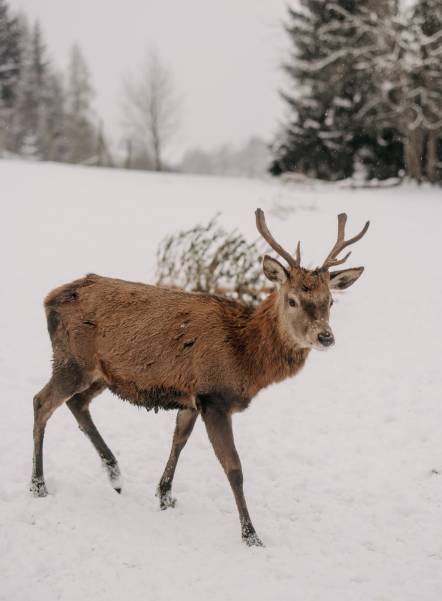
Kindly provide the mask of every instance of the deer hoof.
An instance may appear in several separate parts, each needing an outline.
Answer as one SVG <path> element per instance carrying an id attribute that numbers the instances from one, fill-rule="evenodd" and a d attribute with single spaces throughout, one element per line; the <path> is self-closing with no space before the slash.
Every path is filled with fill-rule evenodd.
<path id="1" fill-rule="evenodd" d="M 242 537 L 245 544 L 250 547 L 254 546 L 259 547 L 265 547 L 264 543 L 261 540 L 256 533 L 250 535 Z"/>
<path id="2" fill-rule="evenodd" d="M 117 462 L 109 462 L 103 459 L 103 466 L 105 469 L 109 478 L 110 483 L 112 487 L 117 493 L 121 494 L 122 486 L 122 480 L 121 473 Z"/>
<path id="3" fill-rule="evenodd" d="M 46 497 L 48 494 L 44 480 L 37 478 L 36 478 L 31 481 L 30 491 L 34 497 L 38 498 L 39 497 Z"/>
<path id="4" fill-rule="evenodd" d="M 242 532 L 242 541 L 248 546 L 252 547 L 250 546 L 264 547 L 263 543 L 258 536 L 255 531 L 252 524 L 249 522 L 243 523 Z"/>
<path id="5" fill-rule="evenodd" d="M 160 498 L 160 510 L 164 510 L 168 508 L 174 508 L 176 504 L 176 498 L 174 498 L 169 494 L 165 496 Z"/>
<path id="6" fill-rule="evenodd" d="M 168 491 L 164 493 L 161 493 L 158 489 L 156 497 L 157 496 L 158 496 L 160 500 L 160 509 L 163 510 L 175 507 L 176 503 L 176 498 L 171 497 L 170 491 Z"/>

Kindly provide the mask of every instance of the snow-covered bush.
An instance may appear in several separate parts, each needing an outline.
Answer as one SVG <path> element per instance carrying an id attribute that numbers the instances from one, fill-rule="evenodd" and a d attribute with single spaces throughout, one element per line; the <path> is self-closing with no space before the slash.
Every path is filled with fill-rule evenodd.
<path id="1" fill-rule="evenodd" d="M 180 288 L 188 291 L 205 292 L 222 295 L 249 305 L 256 305 L 261 301 L 269 290 L 266 280 L 262 272 L 261 262 L 263 247 L 260 241 L 250 243 L 236 230 L 228 232 L 217 223 L 218 214 L 205 225 L 198 225 L 189 230 L 181 231 L 167 237 L 161 242 L 157 252 L 156 280 L 158 285 Z"/>

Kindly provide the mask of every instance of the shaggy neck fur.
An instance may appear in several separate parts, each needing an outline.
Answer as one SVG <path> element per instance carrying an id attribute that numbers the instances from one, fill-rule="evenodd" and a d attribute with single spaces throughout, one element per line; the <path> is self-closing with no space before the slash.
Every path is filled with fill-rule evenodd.
<path id="1" fill-rule="evenodd" d="M 295 375 L 303 366 L 310 350 L 301 348 L 288 339 L 280 327 L 278 304 L 278 296 L 275 292 L 262 302 L 245 322 L 241 336 L 244 347 L 242 356 L 245 373 L 251 374 L 249 390 L 252 397 L 261 389 L 271 384 Z"/>

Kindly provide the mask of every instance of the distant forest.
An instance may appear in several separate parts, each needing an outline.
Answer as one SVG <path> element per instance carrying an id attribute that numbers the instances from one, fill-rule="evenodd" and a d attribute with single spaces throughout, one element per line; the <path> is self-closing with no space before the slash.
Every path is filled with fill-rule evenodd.
<path id="1" fill-rule="evenodd" d="M 72 47 L 66 72 L 60 71 L 51 58 L 41 25 L 37 22 L 31 24 L 25 15 L 13 13 L 6 0 L 0 0 L 0 157 L 20 157 L 32 160 L 54 161 L 87 165 L 153 170 L 164 170 L 206 174 L 256 177 L 266 175 L 271 157 L 268 144 L 256 136 L 237 148 L 227 145 L 207 151 L 195 148 L 186 152 L 179 164 L 170 164 L 164 158 L 165 149 L 173 144 L 173 136 L 179 124 L 179 107 L 171 73 L 154 52 L 149 53 L 138 67 L 134 78 L 128 74 L 122 79 L 121 110 L 124 136 L 116 149 L 108 140 L 103 122 L 94 107 L 94 86 L 85 58 L 78 44 Z"/>
<path id="2" fill-rule="evenodd" d="M 108 148 L 102 124 L 92 109 L 94 91 L 86 63 L 79 46 L 72 46 L 67 74 L 59 72 L 50 59 L 42 30 L 38 22 L 31 24 L 23 14 L 12 14 L 5 0 L 0 0 L 0 156 L 19 156 L 31 159 L 95 165 L 112 165 L 113 161 Z"/>
<path id="3" fill-rule="evenodd" d="M 0 0 L 0 157 L 16 157 L 88 165 L 238 176 L 259 177 L 269 172 L 275 176 L 296 174 L 327 180 L 338 180 L 352 177 L 367 180 L 409 177 L 417 182 L 442 183 L 442 0 L 416 0 L 411 8 L 403 10 L 397 0 L 300 0 L 295 9 L 289 7 L 285 27 L 289 47 L 282 65 L 287 77 L 287 87 L 281 94 L 285 107 L 285 116 L 272 143 L 253 137 L 238 148 L 226 145 L 210 152 L 196 149 L 187 152 L 179 164 L 171 165 L 164 157 L 172 146 L 179 119 L 179 109 L 172 75 L 158 56 L 151 52 L 136 71 L 136 76 L 123 79 L 121 103 L 125 132 L 117 150 L 108 140 L 103 122 L 93 106 L 94 88 L 86 61 L 79 46 L 73 45 L 65 72 L 59 70 L 51 59 L 40 23 L 29 23 L 25 15 L 13 13 L 6 0 Z"/>

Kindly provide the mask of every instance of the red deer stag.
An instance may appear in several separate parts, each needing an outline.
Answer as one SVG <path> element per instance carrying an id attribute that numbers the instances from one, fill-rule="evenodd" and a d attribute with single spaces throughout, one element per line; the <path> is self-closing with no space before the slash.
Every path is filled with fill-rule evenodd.
<path id="1" fill-rule="evenodd" d="M 174 507 L 175 501 L 171 495 L 172 481 L 179 456 L 191 433 L 197 417 L 201 414 L 211 443 L 230 483 L 238 509 L 243 540 L 249 545 L 262 545 L 249 516 L 243 491 L 243 475 L 232 432 L 232 414 L 247 408 L 252 398 L 264 387 L 295 375 L 303 366 L 312 348 L 325 349 L 335 342 L 328 320 L 332 301 L 330 290 L 347 288 L 355 282 L 363 272 L 363 266 L 330 272 L 330 267 L 343 263 L 349 256 L 338 259 L 339 252 L 366 234 L 369 221 L 359 234 L 348 240 L 343 237 L 347 215 L 339 214 L 337 241 L 321 267 L 311 271 L 301 267 L 300 243 L 293 257 L 277 243 L 267 228 L 263 211 L 256 210 L 256 227 L 264 239 L 287 262 L 288 267 L 267 255 L 263 259 L 263 274 L 278 287 L 255 309 L 219 296 L 164 288 L 103 277 L 92 274 L 51 291 L 44 302 L 53 350 L 53 371 L 51 379 L 34 398 L 34 453 L 31 492 L 40 498 L 47 495 L 43 472 L 43 440 L 46 423 L 56 408 L 65 402 L 98 453 L 115 490 L 121 492 L 119 467 L 115 458 L 93 423 L 89 410 L 92 399 L 106 388 L 133 404 L 150 409 L 178 409 L 171 453 L 158 487 L 161 508 Z"/>

